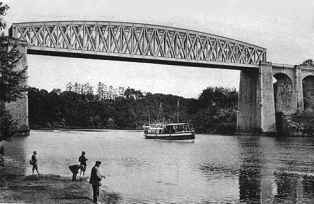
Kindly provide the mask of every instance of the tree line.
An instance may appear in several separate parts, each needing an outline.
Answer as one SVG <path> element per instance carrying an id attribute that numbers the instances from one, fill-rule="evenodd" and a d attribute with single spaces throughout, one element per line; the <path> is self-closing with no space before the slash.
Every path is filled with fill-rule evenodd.
<path id="1" fill-rule="evenodd" d="M 82 83 L 74 82 L 70 82 L 66 84 L 66 91 L 71 91 L 80 94 L 85 94 L 83 95 L 92 94 L 96 94 L 99 100 L 106 99 L 115 99 L 116 97 L 123 96 L 124 92 L 126 89 L 126 88 L 121 86 L 117 87 L 111 86 L 113 85 L 108 85 L 102 82 L 98 82 L 96 89 L 91 85 L 88 82 L 83 84 Z"/>
<path id="2" fill-rule="evenodd" d="M 105 99 L 99 100 L 99 96 L 92 94 L 81 94 L 70 91 L 63 91 L 56 89 L 49 92 L 43 89 L 31 88 L 28 89 L 29 103 L 29 117 L 30 127 L 33 129 L 52 128 L 100 128 L 123 129 L 140 129 L 145 124 L 156 121 L 177 122 L 179 117 L 179 122 L 190 122 L 197 132 L 206 133 L 233 133 L 236 127 L 236 121 L 237 99 L 238 95 L 236 90 L 218 87 L 207 87 L 200 95 L 197 99 L 185 98 L 179 96 L 162 94 L 143 93 L 139 90 L 128 88 L 125 90 L 123 95 L 112 99 Z"/>

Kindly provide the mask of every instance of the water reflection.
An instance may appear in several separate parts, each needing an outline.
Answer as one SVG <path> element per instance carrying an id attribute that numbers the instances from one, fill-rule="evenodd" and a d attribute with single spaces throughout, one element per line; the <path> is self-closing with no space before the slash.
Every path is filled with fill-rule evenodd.
<path id="1" fill-rule="evenodd" d="M 262 175 L 261 171 L 262 167 L 262 154 L 259 141 L 259 138 L 253 137 L 247 138 L 239 138 L 239 143 L 241 147 L 241 162 L 239 174 L 239 190 L 240 196 L 239 194 L 240 201 L 244 202 L 253 203 L 261 203 L 261 194 L 262 188 L 261 183 L 262 179 Z"/>
<path id="2" fill-rule="evenodd" d="M 239 174 L 239 198 L 241 202 L 258 204 L 263 203 L 314 203 L 314 176 L 311 172 L 313 166 L 310 158 L 304 156 L 304 152 L 309 153 L 313 152 L 313 146 L 308 139 L 283 139 L 277 140 L 272 138 L 250 137 L 245 137 L 243 138 L 239 138 L 239 144 L 241 148 L 241 162 Z M 296 160 L 299 158 L 303 158 L 303 160 Z"/>
<path id="3" fill-rule="evenodd" d="M 276 179 L 275 180 L 277 187 L 277 194 L 275 197 L 276 202 L 288 202 L 288 201 L 292 203 L 313 203 L 314 201 L 314 176 L 300 173 L 277 172 L 276 172 L 275 175 Z"/>
<path id="4" fill-rule="evenodd" d="M 303 178 L 303 187 L 304 197 L 309 199 L 313 199 L 314 197 L 314 177 L 313 175 L 309 176 L 310 175 L 305 175 Z"/>

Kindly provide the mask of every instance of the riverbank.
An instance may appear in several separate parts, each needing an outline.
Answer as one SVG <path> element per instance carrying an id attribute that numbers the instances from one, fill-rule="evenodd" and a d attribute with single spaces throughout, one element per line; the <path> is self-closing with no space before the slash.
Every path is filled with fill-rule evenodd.
<path id="1" fill-rule="evenodd" d="M 90 129 L 85 127 L 75 128 L 70 127 L 67 127 L 63 128 L 33 128 L 30 130 L 41 131 L 77 131 L 94 132 L 113 131 L 135 131 L 142 132 L 145 130 L 141 129 L 124 129 L 122 128 L 118 129 L 100 128 L 96 128 L 94 129 L 90 128 Z M 232 131 L 227 129 L 223 131 L 217 131 L 217 130 L 201 132 L 202 131 L 197 131 L 194 133 L 199 134 L 210 134 L 229 135 L 239 135 L 238 132 L 237 133 L 233 127 Z M 258 134 L 257 132 L 256 134 Z"/>
<path id="2" fill-rule="evenodd" d="M 143 131 L 143 129 L 117 129 L 101 128 L 76 128 L 67 127 L 63 128 L 33 128 L 30 130 L 47 131 L 56 131 L 54 130 L 63 131 L 82 131 L 93 132 L 97 132 L 110 131 L 115 130 L 132 131 Z"/>
<path id="3" fill-rule="evenodd" d="M 18 170 L 14 168 L 6 167 L 0 167 L 0 203 L 29 203 L 40 204 L 44 203 L 46 204 L 53 203 L 64 204 L 62 203 L 71 204 L 92 204 L 92 192 L 91 187 L 86 177 L 76 182 L 71 181 L 71 177 L 62 177 L 58 175 L 54 175 L 50 174 L 37 176 L 38 175 L 30 175 L 26 176 L 17 174 Z M 101 203 L 112 204 L 118 203 L 120 199 L 119 195 L 101 190 L 99 200 Z"/>
<path id="4" fill-rule="evenodd" d="M 278 131 L 280 135 L 284 135 L 290 137 L 313 137 L 314 135 L 314 117 L 313 112 L 302 112 L 304 113 L 289 115 L 277 114 L 277 119 L 276 117 Z"/>

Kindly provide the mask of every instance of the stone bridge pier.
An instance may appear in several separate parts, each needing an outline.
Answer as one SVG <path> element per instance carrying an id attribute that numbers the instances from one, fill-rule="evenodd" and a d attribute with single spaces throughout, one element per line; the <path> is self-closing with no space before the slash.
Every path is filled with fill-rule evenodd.
<path id="1" fill-rule="evenodd" d="M 275 83 L 274 82 L 275 105 L 275 112 L 280 112 L 285 115 L 289 115 L 297 113 L 308 112 L 314 112 L 314 65 L 312 60 L 307 60 L 299 65 L 287 65 L 273 64 L 273 75 Z"/>
<path id="2" fill-rule="evenodd" d="M 276 113 L 281 113 L 285 115 L 288 115 L 305 112 L 314 113 L 314 64 L 312 60 L 308 60 L 299 65 L 276 64 L 268 63 L 261 63 L 258 70 L 242 70 L 240 75 L 239 98 L 238 104 L 239 108 L 237 119 L 237 128 L 239 132 L 276 132 Z"/>
<path id="3" fill-rule="evenodd" d="M 240 81 L 238 103 L 239 111 L 237 117 L 237 128 L 239 132 L 276 132 L 275 117 L 274 94 L 272 80 L 272 64 L 266 62 L 260 64 L 259 69 L 253 70 L 242 70 L 240 76 Z"/>

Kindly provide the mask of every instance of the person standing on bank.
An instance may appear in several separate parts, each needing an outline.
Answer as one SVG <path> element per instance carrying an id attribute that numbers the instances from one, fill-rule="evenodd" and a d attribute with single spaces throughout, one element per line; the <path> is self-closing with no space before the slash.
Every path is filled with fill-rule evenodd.
<path id="1" fill-rule="evenodd" d="M 36 171 L 39 176 L 38 165 L 37 153 L 38 152 L 34 151 L 32 156 L 31 157 L 30 163 L 32 166 L 32 173 L 33 175 L 35 171 L 36 169 Z"/>
<path id="2" fill-rule="evenodd" d="M 88 182 L 92 185 L 93 193 L 93 202 L 96 204 L 99 196 L 99 189 L 101 185 L 101 179 L 106 177 L 104 176 L 102 176 L 99 168 L 100 168 L 101 161 L 96 161 L 96 162 L 91 171 L 90 181 Z"/>
<path id="3" fill-rule="evenodd" d="M 82 153 L 80 157 L 79 156 L 80 168 L 80 176 L 84 175 L 82 176 L 84 176 L 87 164 L 86 161 L 89 160 L 85 157 L 85 153 L 83 150 Z"/>

